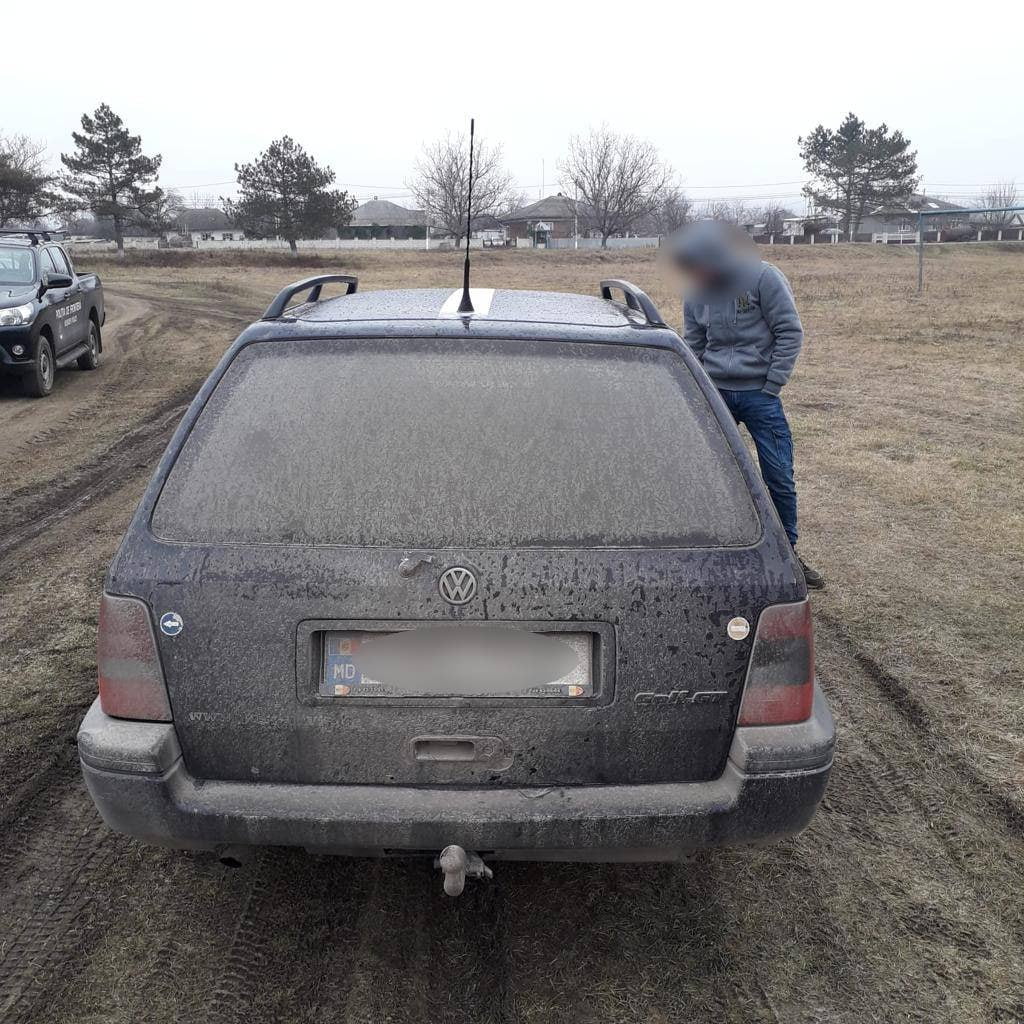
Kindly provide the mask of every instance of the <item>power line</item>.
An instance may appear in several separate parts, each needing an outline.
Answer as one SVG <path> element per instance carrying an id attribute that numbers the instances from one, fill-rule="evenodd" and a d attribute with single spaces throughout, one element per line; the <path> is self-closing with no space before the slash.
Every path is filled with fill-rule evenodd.
<path id="1" fill-rule="evenodd" d="M 771 201 L 797 201 L 806 198 L 803 191 L 761 192 L 750 191 L 742 193 L 725 192 L 715 195 L 693 196 L 701 204 L 711 205 L 717 203 L 751 203 Z M 353 190 L 353 198 L 361 202 L 380 197 L 390 201 L 416 199 L 408 185 L 370 185 L 339 181 L 340 186 Z M 975 183 L 927 182 L 919 185 L 920 190 L 941 190 L 943 195 L 952 200 L 980 199 L 982 194 L 978 190 L 1001 186 L 1004 182 Z M 680 187 L 684 193 L 717 189 L 765 189 L 796 185 L 805 186 L 810 184 L 811 178 L 785 181 L 739 184 L 698 185 L 684 183 Z M 192 205 L 210 202 L 214 197 L 196 195 L 198 189 L 239 184 L 236 179 L 208 183 L 171 186 L 172 191 L 192 192 Z M 529 192 L 540 187 L 538 183 L 526 184 L 515 182 L 513 188 Z M 952 189 L 972 191 L 948 191 Z"/>

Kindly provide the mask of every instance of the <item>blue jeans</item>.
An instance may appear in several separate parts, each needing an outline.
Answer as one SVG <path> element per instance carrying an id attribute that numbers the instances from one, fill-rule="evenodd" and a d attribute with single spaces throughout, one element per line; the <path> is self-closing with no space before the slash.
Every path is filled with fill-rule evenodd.
<path id="1" fill-rule="evenodd" d="M 758 390 L 736 391 L 720 389 L 720 393 L 737 423 L 745 425 L 753 440 L 757 451 L 762 476 L 790 542 L 795 547 L 797 540 L 797 497 L 794 476 L 792 435 L 780 398 Z"/>

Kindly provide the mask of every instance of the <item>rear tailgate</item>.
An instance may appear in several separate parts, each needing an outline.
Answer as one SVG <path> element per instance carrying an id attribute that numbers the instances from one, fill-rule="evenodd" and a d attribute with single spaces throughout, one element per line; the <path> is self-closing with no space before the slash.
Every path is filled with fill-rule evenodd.
<path id="1" fill-rule="evenodd" d="M 459 555 L 457 563 L 473 566 L 487 595 L 473 616 L 450 610 L 437 593 L 439 568 L 432 565 L 409 580 L 400 577 L 397 558 L 357 556 L 344 560 L 328 551 L 288 552 L 289 571 L 256 582 L 232 551 L 206 558 L 203 586 L 162 584 L 148 594 L 155 612 L 178 611 L 185 624 L 180 635 L 159 638 L 175 721 L 189 769 L 200 777 L 307 782 L 403 783 L 455 781 L 542 785 L 708 779 L 719 774 L 730 743 L 750 642 L 730 640 L 725 627 L 736 614 L 757 621 L 757 595 L 708 593 L 706 572 L 723 579 L 738 573 L 735 561 L 625 553 L 616 557 L 523 552 L 507 555 L 476 551 Z M 523 623 L 522 628 L 589 633 L 594 639 L 593 697 L 333 697 L 320 695 L 322 631 L 337 629 L 394 630 L 399 609 L 415 621 L 479 623 L 485 601 L 503 623 Z M 422 760 L 415 744 L 422 737 L 491 737 L 495 753 L 474 763 Z"/>
<path id="2" fill-rule="evenodd" d="M 770 594 L 760 548 L 761 526 L 733 452 L 687 366 L 671 351 L 602 345 L 472 341 L 263 343 L 242 349 L 208 403 L 176 462 L 153 513 L 151 555 L 161 569 L 142 587 L 156 617 L 175 610 L 186 624 L 178 636 L 159 638 L 174 717 L 189 770 L 203 778 L 313 782 L 532 785 L 704 780 L 721 772 L 731 739 L 751 638 L 730 639 L 725 626 L 737 615 L 754 622 Z M 481 686 L 450 687 L 432 657 L 399 688 L 358 689 L 380 681 L 348 663 L 340 641 L 358 642 L 449 623 L 453 658 L 473 646 Z M 516 658 L 502 642 L 482 649 L 474 631 L 484 624 L 567 639 L 587 664 L 562 691 L 524 692 L 504 679 Z M 478 589 L 464 604 L 452 604 L 439 593 L 440 575 L 451 566 L 471 570 Z"/>

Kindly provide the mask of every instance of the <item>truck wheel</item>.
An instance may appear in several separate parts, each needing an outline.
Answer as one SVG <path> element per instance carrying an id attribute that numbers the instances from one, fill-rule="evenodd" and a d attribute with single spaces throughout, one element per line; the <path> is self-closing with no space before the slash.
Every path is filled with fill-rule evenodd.
<path id="1" fill-rule="evenodd" d="M 31 397 L 45 397 L 52 391 L 54 380 L 55 366 L 52 346 L 49 340 L 44 336 L 40 336 L 37 343 L 35 360 L 32 370 L 23 377 L 22 381 L 24 393 Z"/>
<path id="2" fill-rule="evenodd" d="M 89 333 L 85 343 L 88 345 L 88 351 L 77 359 L 77 365 L 80 370 L 93 370 L 98 367 L 99 359 L 99 330 L 94 320 L 89 320 Z"/>

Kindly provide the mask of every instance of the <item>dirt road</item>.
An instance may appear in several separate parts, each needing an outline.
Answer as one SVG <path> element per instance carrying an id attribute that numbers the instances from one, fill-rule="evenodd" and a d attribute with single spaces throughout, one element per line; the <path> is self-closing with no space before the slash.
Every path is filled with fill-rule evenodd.
<path id="1" fill-rule="evenodd" d="M 0 495 L 0 723 L 0 1020 L 10 1022 L 247 1021 L 731 1021 L 735 1022 L 1024 1021 L 1024 824 L 1019 803 L 989 780 L 955 740 L 951 718 L 878 663 L 830 592 L 815 597 L 820 672 L 841 726 L 841 748 L 826 803 L 806 834 L 772 848 L 714 852 L 674 866 L 497 865 L 495 881 L 449 901 L 426 863 L 316 858 L 297 851 L 268 850 L 242 869 L 225 868 L 211 857 L 145 848 L 104 829 L 79 780 L 73 733 L 94 692 L 95 611 L 103 573 L 156 460 L 189 398 L 253 307 L 244 295 L 229 303 L 169 297 L 163 288 L 107 285 L 110 311 L 102 370 L 62 373 L 53 399 L 29 403 L 7 386 L 0 392 Z"/>

